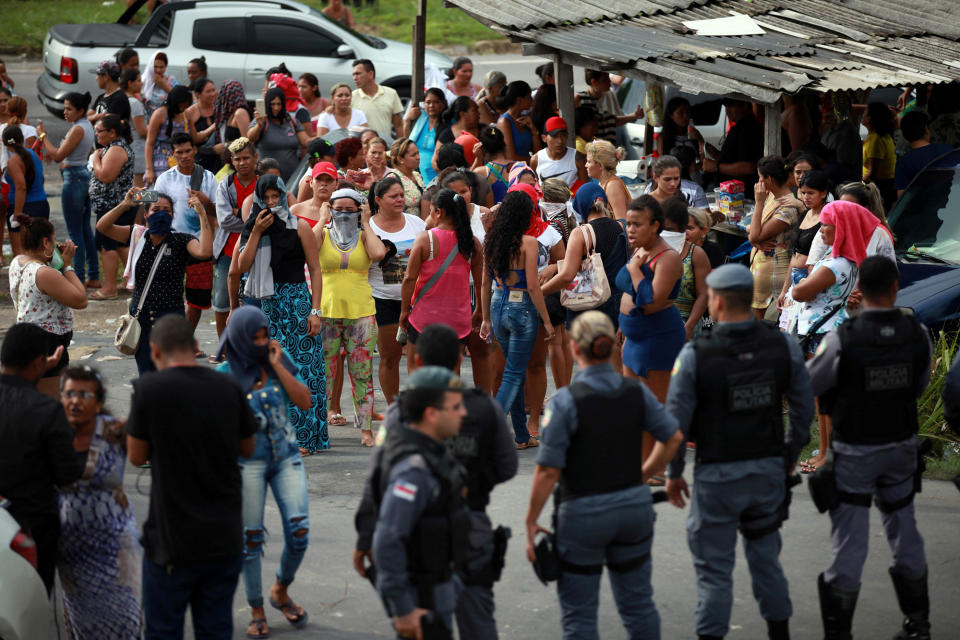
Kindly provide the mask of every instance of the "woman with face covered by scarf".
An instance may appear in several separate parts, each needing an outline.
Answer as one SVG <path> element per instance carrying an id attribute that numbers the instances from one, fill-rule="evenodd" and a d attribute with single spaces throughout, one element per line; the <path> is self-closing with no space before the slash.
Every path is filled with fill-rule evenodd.
<path id="1" fill-rule="evenodd" d="M 233 278 L 248 272 L 243 295 L 260 301 L 261 308 L 270 320 L 270 338 L 279 341 L 298 367 L 298 373 L 308 384 L 312 398 L 310 408 L 302 409 L 290 403 L 291 420 L 302 454 L 309 455 L 329 447 L 326 413 L 326 379 L 322 343 L 319 333 L 321 326 L 320 305 L 322 286 L 316 239 L 308 223 L 297 218 L 289 210 L 284 181 L 271 173 L 258 178 L 244 228 L 231 262 L 230 272 Z M 307 287 L 303 263 L 308 267 L 312 290 Z"/>
<path id="2" fill-rule="evenodd" d="M 339 355 L 342 347 L 346 354 L 346 364 L 351 382 L 356 427 L 361 429 L 361 445 L 369 447 L 375 443 L 371 429 L 374 405 L 373 353 L 377 338 L 374 302 L 368 276 L 369 264 L 382 260 L 386 253 L 386 247 L 369 226 L 371 213 L 365 198 L 354 189 L 339 189 L 334 192 L 329 201 L 320 204 L 320 220 L 313 229 L 319 244 L 319 261 L 323 276 L 323 293 L 321 301 L 321 332 L 327 369 L 332 380 L 337 376 L 341 361 Z M 331 415 L 331 424 L 346 424 L 340 413 Z M 328 396 L 328 403 L 334 407 L 334 398 Z"/>
<path id="3" fill-rule="evenodd" d="M 269 338 L 268 317 L 256 307 L 246 306 L 236 310 L 220 341 L 217 357 L 226 356 L 226 361 L 216 369 L 235 378 L 244 390 L 259 428 L 254 436 L 255 448 L 252 456 L 239 459 L 242 482 L 242 513 L 244 538 L 242 577 L 252 616 L 247 632 L 248 637 L 266 637 L 269 633 L 265 616 L 261 579 L 261 558 L 264 539 L 264 511 L 267 488 L 271 488 L 282 518 L 284 537 L 284 546 L 275 582 L 269 592 L 270 605 L 281 611 L 293 627 L 300 628 L 307 623 L 308 613 L 293 601 L 287 592 L 308 547 L 309 523 L 306 477 L 293 426 L 286 408 L 290 403 L 303 410 L 310 409 L 311 392 L 299 376 L 297 367 L 278 341 Z"/>
<path id="4" fill-rule="evenodd" d="M 137 207 L 132 197 L 144 189 L 134 187 L 128 191 L 123 201 L 99 219 L 96 228 L 98 232 L 118 242 L 130 242 L 130 247 L 127 271 L 133 278 L 133 293 L 130 303 L 130 314 L 135 314 L 156 256 L 162 251 L 163 255 L 148 290 L 142 309 L 137 317 L 141 330 L 141 337 L 135 357 L 139 374 L 156 369 L 150 356 L 149 339 L 151 327 L 158 318 L 171 313 L 184 314 L 184 279 L 188 255 L 197 260 L 209 260 L 212 254 L 213 232 L 199 200 L 192 196 L 187 203 L 197 212 L 201 226 L 199 239 L 187 234 L 171 231 L 173 220 L 173 201 L 169 195 L 160 193 L 157 201 L 151 204 L 145 214 L 146 227 L 139 225 L 120 225 L 116 224 L 122 214 Z"/>

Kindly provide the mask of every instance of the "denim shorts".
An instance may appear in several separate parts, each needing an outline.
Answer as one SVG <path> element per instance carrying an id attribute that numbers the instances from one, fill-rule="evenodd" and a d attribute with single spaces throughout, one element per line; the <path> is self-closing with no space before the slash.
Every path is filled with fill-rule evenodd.
<path id="1" fill-rule="evenodd" d="M 212 299 L 212 307 L 215 312 L 229 312 L 230 310 L 228 279 L 231 257 L 222 253 L 215 263 L 214 280 Z"/>

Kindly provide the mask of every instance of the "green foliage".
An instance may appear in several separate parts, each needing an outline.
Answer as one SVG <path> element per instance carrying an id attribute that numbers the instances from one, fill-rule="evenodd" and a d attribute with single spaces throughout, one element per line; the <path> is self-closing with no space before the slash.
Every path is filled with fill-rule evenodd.
<path id="1" fill-rule="evenodd" d="M 934 446 L 929 457 L 936 459 L 960 455 L 960 442 L 955 434 L 946 423 L 944 416 L 944 409 L 942 395 L 945 379 L 956 354 L 960 333 L 947 333 L 940 331 L 934 342 L 934 351 L 930 383 L 918 401 L 919 423 L 919 433 L 921 437 L 929 438 Z"/>

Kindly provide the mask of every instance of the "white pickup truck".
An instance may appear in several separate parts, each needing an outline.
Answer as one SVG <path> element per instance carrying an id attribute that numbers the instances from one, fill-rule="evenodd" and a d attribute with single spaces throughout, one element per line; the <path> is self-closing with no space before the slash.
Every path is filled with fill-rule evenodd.
<path id="1" fill-rule="evenodd" d="M 39 99 L 50 112 L 62 118 L 64 96 L 71 92 L 87 92 L 97 96 L 96 67 L 103 60 L 112 59 L 119 48 L 135 48 L 143 66 L 156 50 L 162 50 L 169 59 L 168 70 L 182 82 L 186 80 L 186 66 L 189 60 L 203 56 L 208 66 L 208 76 L 218 84 L 228 79 L 238 80 L 244 87 L 247 99 L 253 101 L 261 96 L 267 70 L 283 62 L 296 78 L 307 71 L 316 75 L 323 94 L 339 81 L 352 85 L 352 60 L 364 58 L 373 61 L 378 83 L 395 88 L 404 100 L 410 93 L 412 50 L 410 45 L 362 34 L 328 18 L 316 9 L 291 0 L 173 0 L 157 6 L 145 26 L 125 24 L 132 13 L 129 9 L 115 24 L 59 24 L 52 27 L 45 38 L 43 52 L 44 71 L 37 80 Z M 427 49 L 425 61 L 444 71 L 452 65 L 448 57 Z"/>

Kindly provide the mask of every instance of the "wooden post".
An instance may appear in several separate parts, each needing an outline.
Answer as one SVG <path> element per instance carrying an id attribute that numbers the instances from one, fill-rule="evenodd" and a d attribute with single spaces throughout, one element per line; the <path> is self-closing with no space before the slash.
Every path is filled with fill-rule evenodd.
<path id="1" fill-rule="evenodd" d="M 568 147 L 576 148 L 576 133 L 574 111 L 574 97 L 573 74 L 572 66 L 562 62 L 559 55 L 553 55 L 557 98 L 557 103 L 561 117 L 566 121 L 568 132 Z"/>
<path id="2" fill-rule="evenodd" d="M 644 124 L 644 156 L 651 156 L 656 149 L 655 136 L 654 127 L 650 124 L 651 120 L 645 113 Z M 662 92 L 663 88 L 662 83 L 649 81 L 646 84 L 646 90 L 650 90 L 658 86 Z M 669 150 L 665 148 L 664 153 L 668 154 Z M 667 117 L 664 112 L 663 117 Z M 641 95 L 641 100 L 644 98 Z M 665 112 L 665 107 L 663 110 Z"/>
<path id="3" fill-rule="evenodd" d="M 781 151 L 781 115 L 780 108 L 778 103 L 764 105 L 764 155 L 780 155 Z"/>
<path id="4" fill-rule="evenodd" d="M 425 34 L 427 5 L 427 0 L 418 0 L 418 10 L 413 29 L 413 53 L 410 97 L 411 95 L 411 105 L 415 106 L 424 99 Z"/>

